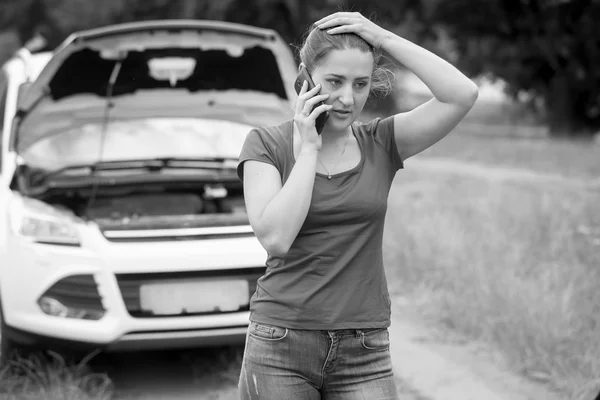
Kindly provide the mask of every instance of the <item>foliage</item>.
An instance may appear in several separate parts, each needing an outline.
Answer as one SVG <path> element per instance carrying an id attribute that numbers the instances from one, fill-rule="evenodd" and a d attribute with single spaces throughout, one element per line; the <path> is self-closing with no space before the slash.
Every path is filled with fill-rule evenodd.
<path id="1" fill-rule="evenodd" d="M 115 23 L 153 19 L 178 19 L 183 18 L 225 20 L 275 29 L 292 46 L 298 45 L 310 23 L 326 14 L 340 10 L 360 11 L 394 32 L 431 50 L 455 63 L 470 76 L 487 75 L 507 81 L 509 93 L 518 98 L 526 91 L 537 111 L 545 111 L 554 134 L 577 132 L 588 134 L 600 128 L 600 70 L 594 66 L 600 63 L 600 28 L 593 23 L 600 17 L 600 0 L 380 0 L 376 2 L 368 0 L 103 0 L 103 7 L 94 7 L 92 0 L 2 0 L 4 4 L 0 17 L 0 64 L 15 46 L 1 46 L 9 39 L 2 32 L 15 32 L 22 44 L 39 32 L 47 39 L 49 49 L 54 48 L 72 32 Z"/>
<path id="2" fill-rule="evenodd" d="M 438 2 L 430 17 L 431 23 L 442 25 L 457 40 L 461 69 L 472 75 L 488 74 L 507 81 L 510 93 L 516 97 L 524 91 L 528 91 L 534 100 L 543 100 L 551 130 L 558 135 L 574 132 L 588 134 L 600 128 L 600 73 L 597 67 L 600 63 L 600 28 L 595 23 L 600 17 L 600 2 L 595 0 L 495 0 L 479 1 L 475 7 L 473 1 L 465 0 Z"/>
<path id="3" fill-rule="evenodd" d="M 374 6 L 373 2 L 362 0 L 349 2 L 344 0 L 317 1 L 313 0 L 170 0 L 105 0 L 102 7 L 92 7 L 92 0 L 5 0 L 5 10 L 0 15 L 0 32 L 4 30 L 15 30 L 23 43 L 39 31 L 48 41 L 50 48 L 54 48 L 72 32 L 115 23 L 153 19 L 179 19 L 183 18 L 224 20 L 254 25 L 273 29 L 279 32 L 289 42 L 298 42 L 309 24 L 327 13 L 342 10 L 355 10 L 377 18 L 389 27 L 394 28 L 407 17 L 405 11 L 419 9 L 419 0 L 383 1 Z"/>

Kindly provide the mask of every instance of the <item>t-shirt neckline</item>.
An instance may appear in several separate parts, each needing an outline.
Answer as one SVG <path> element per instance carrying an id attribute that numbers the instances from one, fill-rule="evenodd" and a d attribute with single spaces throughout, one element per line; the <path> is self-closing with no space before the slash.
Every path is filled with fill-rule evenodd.
<path id="1" fill-rule="evenodd" d="M 335 178 L 351 174 L 359 170 L 362 166 L 364 162 L 364 150 L 363 145 L 360 139 L 356 133 L 355 127 L 355 123 L 350 124 L 352 134 L 355 138 L 358 144 L 361 156 L 359 163 L 355 166 L 353 168 L 329 175 L 318 172 L 316 172 L 316 176 L 324 178 L 328 180 L 332 180 Z M 289 127 L 288 131 L 290 135 L 290 142 L 289 151 L 291 154 L 291 158 L 293 162 L 293 165 L 295 165 L 296 161 L 294 154 L 294 120 L 289 121 Z"/>

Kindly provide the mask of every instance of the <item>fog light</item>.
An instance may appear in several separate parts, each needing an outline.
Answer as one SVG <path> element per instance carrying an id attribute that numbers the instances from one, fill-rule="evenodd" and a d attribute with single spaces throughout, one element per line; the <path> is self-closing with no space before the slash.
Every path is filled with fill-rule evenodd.
<path id="1" fill-rule="evenodd" d="M 40 307 L 45 314 L 58 317 L 79 319 L 96 320 L 100 319 L 104 314 L 104 310 L 96 310 L 68 307 L 56 299 L 48 296 L 43 296 L 39 299 L 38 303 Z"/>
<path id="2" fill-rule="evenodd" d="M 63 317 L 67 317 L 69 309 L 59 301 L 53 298 L 44 296 L 39 301 L 39 305 L 44 313 L 54 316 Z"/>
<path id="3" fill-rule="evenodd" d="M 97 320 L 103 317 L 105 312 L 94 276 L 91 274 L 84 274 L 80 275 L 73 275 L 65 277 L 56 282 L 43 293 L 38 300 L 38 304 L 45 314 L 65 318 L 69 318 L 93 320 Z"/>

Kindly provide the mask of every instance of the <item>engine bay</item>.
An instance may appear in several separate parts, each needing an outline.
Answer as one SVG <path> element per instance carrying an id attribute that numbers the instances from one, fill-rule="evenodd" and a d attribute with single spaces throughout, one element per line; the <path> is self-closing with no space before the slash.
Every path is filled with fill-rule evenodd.
<path id="1" fill-rule="evenodd" d="M 121 226 L 143 222 L 144 226 L 150 228 L 153 220 L 162 225 L 168 220 L 176 224 L 184 220 L 189 221 L 197 217 L 198 221 L 218 221 L 224 225 L 247 220 L 241 185 L 233 183 L 227 184 L 218 184 L 188 185 L 173 186 L 169 185 L 148 184 L 135 188 L 99 187 L 92 200 L 90 201 L 91 194 L 89 189 L 82 190 L 73 189 L 54 191 L 42 200 L 55 207 L 69 210 L 82 219 L 94 221 L 100 225 Z"/>

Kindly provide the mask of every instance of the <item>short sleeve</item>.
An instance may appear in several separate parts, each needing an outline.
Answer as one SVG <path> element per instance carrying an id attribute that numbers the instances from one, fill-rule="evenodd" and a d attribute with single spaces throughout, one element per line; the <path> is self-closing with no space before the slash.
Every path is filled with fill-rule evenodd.
<path id="1" fill-rule="evenodd" d="M 273 150 L 267 143 L 264 132 L 258 129 L 252 129 L 247 135 L 241 150 L 238 161 L 237 172 L 239 179 L 243 181 L 243 164 L 245 161 L 252 160 L 264 162 L 273 165 L 277 168 L 276 159 Z"/>
<path id="2" fill-rule="evenodd" d="M 377 118 L 368 124 L 371 130 L 376 142 L 383 146 L 390 158 L 392 164 L 396 171 L 403 168 L 403 161 L 399 154 L 394 133 L 394 116 L 390 116 L 383 119 Z"/>

